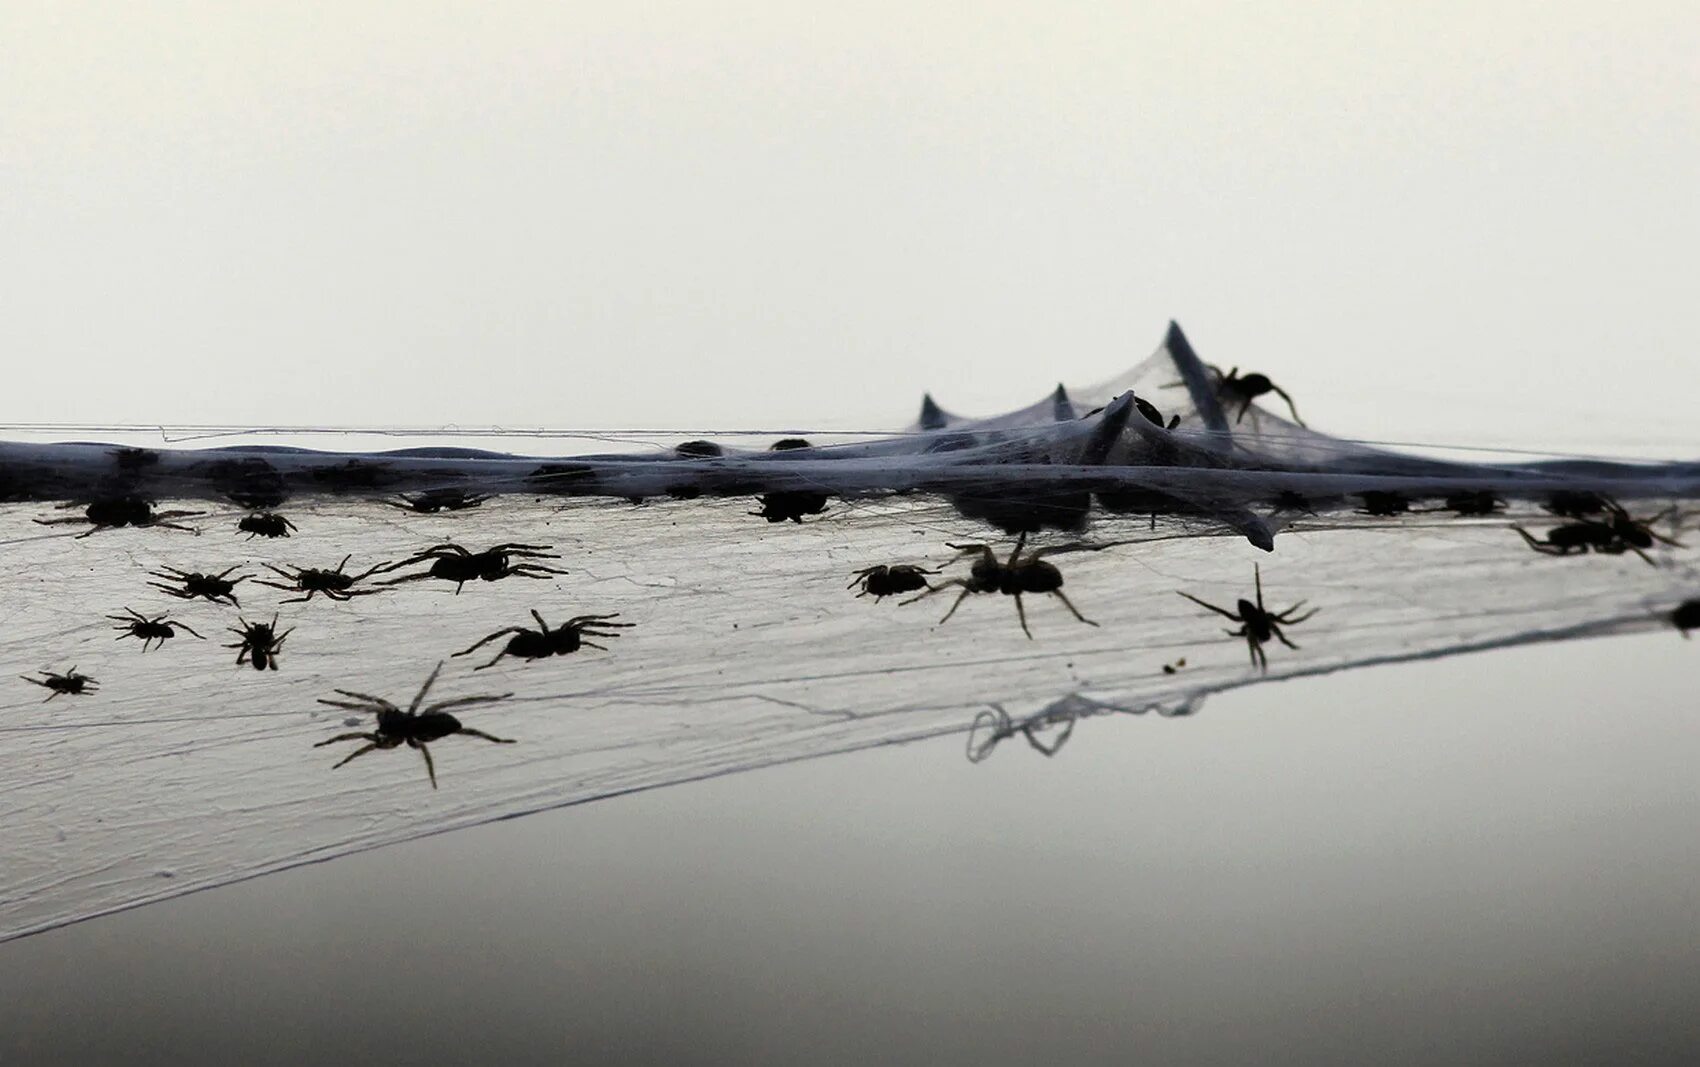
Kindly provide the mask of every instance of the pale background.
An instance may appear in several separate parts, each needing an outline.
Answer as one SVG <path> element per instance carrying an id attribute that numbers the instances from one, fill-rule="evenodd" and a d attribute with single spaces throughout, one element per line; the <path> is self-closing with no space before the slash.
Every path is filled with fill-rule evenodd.
<path id="1" fill-rule="evenodd" d="M 1270 372 L 1321 429 L 1366 437 L 1693 456 L 1692 398 L 1700 384 L 1700 17 L 1689 4 L 1166 5 L 182 4 L 127 8 L 10 2 L 0 7 L 0 342 L 7 364 L 0 422 L 872 428 L 908 422 L 923 388 L 955 410 L 983 414 L 1031 401 L 1058 380 L 1104 379 L 1150 351 L 1173 316 L 1206 359 Z M 546 815 L 290 873 L 0 947 L 0 1060 L 553 1057 L 572 1052 L 693 1060 L 1123 1060 L 1127 1057 L 1517 1061 L 1622 1054 L 1671 1063 L 1700 1053 L 1700 893 L 1692 647 L 1672 637 L 1505 654 L 1254 690 L 1212 703 L 1197 720 L 1093 722 L 1050 764 L 1012 748 L 970 769 L 953 741 L 828 760 Z"/>

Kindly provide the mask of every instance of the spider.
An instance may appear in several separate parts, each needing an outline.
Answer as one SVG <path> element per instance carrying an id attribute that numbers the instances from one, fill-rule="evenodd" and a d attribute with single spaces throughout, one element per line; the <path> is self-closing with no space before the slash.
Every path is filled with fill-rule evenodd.
<path id="1" fill-rule="evenodd" d="M 1041 549 L 1024 559 L 1020 559 L 1027 535 L 1021 534 L 1007 562 L 1000 563 L 989 546 L 981 544 L 949 544 L 960 553 L 951 562 L 970 556 L 978 556 L 971 568 L 969 577 L 948 580 L 902 603 L 911 603 L 951 587 L 960 587 L 963 591 L 941 621 L 940 625 L 948 621 L 969 594 L 1000 592 L 1014 597 L 1021 626 L 1028 638 L 1032 639 L 1021 598 L 1024 593 L 1047 593 L 1059 599 L 1080 622 L 1097 627 L 1097 623 L 1082 616 L 1061 591 L 1063 579 L 1059 569 L 1039 558 L 1056 549 Z"/>
<path id="2" fill-rule="evenodd" d="M 135 472 L 157 464 L 161 458 L 159 453 L 145 449 L 129 447 L 120 447 L 109 451 L 120 471 Z"/>
<path id="3" fill-rule="evenodd" d="M 124 615 L 111 615 L 106 617 L 121 624 L 113 628 L 121 632 L 117 640 L 133 637 L 142 639 L 142 650 L 146 653 L 150 642 L 155 642 L 157 647 L 176 635 L 176 629 L 181 628 L 199 639 L 205 638 L 185 623 L 171 621 L 164 615 L 148 618 L 127 607 Z"/>
<path id="4" fill-rule="evenodd" d="M 1561 490 L 1552 493 L 1544 506 L 1546 510 L 1555 515 L 1566 518 L 1581 519 L 1613 509 L 1618 506 L 1608 497 L 1591 491 Z"/>
<path id="5" fill-rule="evenodd" d="M 1296 412 L 1296 408 L 1290 396 L 1266 376 L 1260 373 L 1252 373 L 1240 378 L 1237 367 L 1232 368 L 1225 376 L 1221 374 L 1219 367 L 1210 367 L 1217 375 L 1217 396 L 1230 405 L 1237 402 L 1240 406 L 1235 420 L 1236 424 L 1242 420 L 1256 398 L 1273 392 L 1285 401 L 1293 417 L 1293 421 L 1302 427 L 1306 425 Z"/>
<path id="6" fill-rule="evenodd" d="M 1321 609 L 1314 609 L 1302 615 L 1293 615 L 1306 601 L 1300 601 L 1282 612 L 1274 613 L 1265 610 L 1259 568 L 1254 563 L 1254 576 L 1257 598 L 1255 603 L 1242 598 L 1237 603 L 1237 612 L 1231 612 L 1184 592 L 1178 594 L 1210 610 L 1242 624 L 1239 630 L 1227 630 L 1228 636 L 1245 637 L 1253 665 L 1267 672 L 1267 659 L 1263 645 L 1273 637 L 1289 648 L 1296 650 L 1300 647 L 1290 642 L 1281 631 L 1280 626 L 1301 623 L 1317 614 Z"/>
<path id="7" fill-rule="evenodd" d="M 461 734 L 501 744 L 516 743 L 511 739 L 503 739 L 464 726 L 444 709 L 499 702 L 513 694 L 470 696 L 441 701 L 419 708 L 443 666 L 440 660 L 405 711 L 385 699 L 343 689 L 334 691 L 350 700 L 319 699 L 319 703 L 346 710 L 375 713 L 377 719 L 375 732 L 346 732 L 314 744 L 315 748 L 351 740 L 364 740 L 368 742 L 333 765 L 334 770 L 369 751 L 396 748 L 404 744 L 421 751 L 433 789 L 437 788 L 433 760 L 427 744 L 454 734 Z"/>
<path id="8" fill-rule="evenodd" d="M 1503 510 L 1505 506 L 1504 502 L 1491 492 L 1486 490 L 1467 490 L 1455 492 L 1446 496 L 1442 508 L 1430 510 L 1449 511 L 1460 517 L 1470 517 L 1491 515 Z"/>
<path id="9" fill-rule="evenodd" d="M 1307 514 L 1315 517 L 1317 513 L 1309 497 L 1295 490 L 1289 489 L 1283 489 L 1278 492 L 1275 498 L 1271 501 L 1272 515 L 1288 512 Z"/>
<path id="10" fill-rule="evenodd" d="M 413 497 L 403 495 L 399 500 L 383 502 L 397 508 L 423 514 L 433 514 L 439 511 L 458 511 L 475 507 L 492 498 L 487 494 L 469 494 L 459 488 L 440 488 L 427 490 Z"/>
<path id="11" fill-rule="evenodd" d="M 788 520 L 801 525 L 803 516 L 818 514 L 826 510 L 829 494 L 808 491 L 788 490 L 765 494 L 757 498 L 762 508 L 749 514 L 765 518 L 770 523 L 778 523 Z"/>
<path id="12" fill-rule="evenodd" d="M 26 676 L 20 676 L 21 679 L 53 691 L 43 702 L 50 701 L 61 694 L 80 695 L 93 693 L 99 690 L 99 684 L 92 678 L 78 673 L 74 665 L 68 672 L 61 674 L 44 671 L 42 680 Z"/>
<path id="13" fill-rule="evenodd" d="M 1690 630 L 1700 628 L 1700 599 L 1690 599 L 1682 603 L 1670 613 L 1670 620 L 1686 640 Z"/>
<path id="14" fill-rule="evenodd" d="M 455 656 L 467 655 L 491 641 L 512 634 L 501 652 L 489 662 L 475 669 L 480 670 L 494 666 L 506 655 L 530 660 L 570 654 L 585 646 L 607 651 L 606 647 L 585 639 L 584 635 L 606 638 L 619 637 L 614 629 L 631 628 L 634 624 L 609 622 L 619 614 L 577 616 L 568 620 L 559 627 L 551 628 L 534 608 L 530 613 L 539 625 L 537 630 L 517 626 L 505 628 L 489 635 Z"/>
<path id="15" fill-rule="evenodd" d="M 373 594 L 379 589 L 351 590 L 355 583 L 390 565 L 380 564 L 358 574 L 344 574 L 343 569 L 352 554 L 344 557 L 335 569 L 299 568 L 292 574 L 289 570 L 270 564 L 264 564 L 268 569 L 288 580 L 289 584 L 257 579 L 255 584 L 282 590 L 300 592 L 304 595 L 283 600 L 279 603 L 307 602 L 317 592 L 334 601 L 346 601 L 355 596 Z"/>
<path id="16" fill-rule="evenodd" d="M 291 532 L 298 532 L 293 523 L 282 515 L 270 512 L 258 512 L 246 516 L 238 522 L 238 531 L 249 534 L 248 541 L 257 536 L 268 538 L 285 538 L 290 536 Z"/>
<path id="17" fill-rule="evenodd" d="M 239 617 L 239 627 L 230 627 L 230 631 L 239 635 L 242 641 L 223 647 L 240 649 L 236 662 L 238 666 L 251 660 L 254 670 L 277 670 L 277 656 L 286 637 L 293 632 L 293 628 L 277 633 L 277 613 L 270 623 L 249 623 Z"/>
<path id="18" fill-rule="evenodd" d="M 129 526 L 138 528 L 159 527 L 198 533 L 194 528 L 167 521 L 168 519 L 196 516 L 203 513 L 190 511 L 174 511 L 154 512 L 151 500 L 136 496 L 123 496 L 99 499 L 87 505 L 82 516 L 34 520 L 37 524 L 50 525 L 88 523 L 90 529 L 76 536 L 79 540 L 101 530 Z M 72 504 L 62 507 L 76 507 Z"/>
<path id="19" fill-rule="evenodd" d="M 1656 542 L 1675 547 L 1685 547 L 1682 543 L 1651 531 L 1648 527 L 1675 511 L 1674 507 L 1645 520 L 1634 518 L 1618 505 L 1608 505 L 1607 516 L 1604 520 L 1583 520 L 1558 526 L 1547 532 L 1545 539 L 1537 539 L 1521 526 L 1512 526 L 1533 550 L 1542 554 L 1560 556 L 1592 552 L 1607 555 L 1620 555 L 1626 552 L 1633 552 L 1650 565 L 1656 565 L 1646 551 Z"/>
<path id="20" fill-rule="evenodd" d="M 533 578 L 540 578 L 569 573 L 565 570 L 531 562 L 512 563 L 509 557 L 517 557 L 524 560 L 561 558 L 556 554 L 543 551 L 553 546 L 506 543 L 475 553 L 457 544 L 447 543 L 430 548 L 406 560 L 387 565 L 384 570 L 391 570 L 430 560 L 432 565 L 427 571 L 382 582 L 385 586 L 431 578 L 438 578 L 455 582 L 457 596 L 465 582 L 477 579 L 492 582 L 511 575 Z"/>
<path id="21" fill-rule="evenodd" d="M 186 572 L 170 567 L 165 567 L 160 571 L 148 572 L 150 577 L 160 578 L 163 582 L 150 582 L 149 585 L 179 599 L 203 598 L 212 602 L 227 601 L 233 606 L 239 607 L 239 602 L 233 592 L 234 586 L 250 576 L 243 575 L 231 580 L 226 577 L 237 568 L 233 566 L 215 575 L 196 572 Z M 180 587 L 169 583 L 179 583 Z"/>
<path id="22" fill-rule="evenodd" d="M 908 564 L 886 565 L 881 564 L 855 572 L 852 582 L 845 588 L 861 587 L 858 598 L 873 595 L 877 601 L 887 596 L 897 595 L 931 587 L 925 577 L 939 572 Z"/>
<path id="23" fill-rule="evenodd" d="M 1409 512 L 1409 501 L 1402 495 L 1396 492 L 1381 490 L 1371 490 L 1360 493 L 1364 506 L 1359 513 L 1380 517 L 1387 517 Z"/>

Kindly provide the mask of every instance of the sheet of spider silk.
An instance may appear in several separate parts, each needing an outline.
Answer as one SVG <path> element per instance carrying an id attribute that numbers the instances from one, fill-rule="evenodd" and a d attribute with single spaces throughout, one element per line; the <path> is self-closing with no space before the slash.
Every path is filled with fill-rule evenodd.
<path id="1" fill-rule="evenodd" d="M 467 511 L 422 516 L 350 492 L 288 503 L 298 534 L 286 540 L 245 540 L 234 529 L 243 509 L 200 503 L 199 536 L 172 530 L 41 527 L 32 519 L 66 515 L 33 502 L 0 505 L 0 670 L 13 681 L 0 687 L 0 939 L 193 890 L 440 831 L 696 778 L 968 729 L 994 703 L 1020 721 L 1130 711 L 1190 712 L 1206 694 L 1262 680 L 1227 622 L 1175 594 L 1183 589 L 1227 608 L 1250 593 L 1255 562 L 1274 611 L 1303 598 L 1322 613 L 1288 632 L 1301 650 L 1269 645 L 1270 679 L 1526 642 L 1669 630 L 1668 611 L 1700 590 L 1688 551 L 1658 546 L 1653 567 L 1632 555 L 1555 558 L 1532 553 L 1507 523 L 1547 530 L 1558 521 L 1514 494 L 1510 512 L 1475 520 L 1428 512 L 1377 519 L 1323 506 L 1319 517 L 1258 513 L 1281 531 L 1273 555 L 1255 550 L 1231 523 L 1095 511 L 1086 534 L 1045 531 L 1032 544 L 1111 546 L 1051 555 L 1090 628 L 1046 595 L 1028 596 L 1029 641 L 1007 596 L 973 595 L 941 626 L 955 590 L 911 605 L 853 596 L 851 572 L 880 562 L 946 566 L 953 542 L 991 541 L 1005 556 L 1012 540 L 933 494 L 861 495 L 796 525 L 752 519 L 748 496 L 648 502 L 508 494 Z M 406 584 L 348 602 L 278 603 L 291 594 L 242 583 L 240 608 L 170 598 L 146 585 L 148 570 L 331 566 L 348 553 L 355 571 L 450 540 L 475 548 L 512 540 L 552 545 L 569 574 L 545 580 Z M 464 723 L 519 742 L 509 747 L 457 736 L 433 743 L 441 789 L 431 790 L 418 754 L 401 747 L 331 769 L 352 744 L 315 750 L 314 742 L 372 722 L 316 703 L 340 686 L 406 703 L 439 659 L 448 661 L 431 699 L 512 692 L 504 703 L 465 710 Z M 571 656 L 473 671 L 501 646 L 451 656 L 501 627 L 528 625 L 532 607 L 555 624 L 574 614 L 618 612 L 634 629 Z M 1250 417 L 1233 444 L 1240 453 L 1321 462 L 1320 476 L 1348 478 L 1328 460 L 1367 452 L 1263 414 Z M 279 613 L 291 633 L 275 673 L 236 666 L 228 627 Z M 104 618 L 130 607 L 198 628 L 147 654 Z M 1615 469 L 1613 486 L 1658 511 L 1665 496 L 1692 499 L 1684 468 L 1647 468 L 1641 484 Z M 51 699 L 16 675 L 75 667 L 100 682 L 99 693 Z M 1161 359 L 1096 392 L 1104 400 L 1133 384 L 1156 395 L 1178 368 Z M 1057 414 L 1051 400 L 1001 420 L 1006 427 L 1046 423 Z M 1195 424 L 1206 418 L 1183 398 L 1159 402 Z M 987 474 L 985 495 L 1021 488 Z M 1246 505 L 1280 482 L 1246 487 Z M 996 758 L 1032 758 L 1019 744 Z M 184 497 L 205 497 L 185 474 Z M 1091 743 L 1088 721 L 1070 743 Z"/>

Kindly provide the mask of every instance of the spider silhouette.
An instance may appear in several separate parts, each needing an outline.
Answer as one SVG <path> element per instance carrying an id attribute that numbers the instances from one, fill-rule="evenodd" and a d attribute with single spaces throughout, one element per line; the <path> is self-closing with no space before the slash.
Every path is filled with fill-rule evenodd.
<path id="1" fill-rule="evenodd" d="M 1549 512 L 1560 517 L 1576 519 L 1584 519 L 1618 507 L 1609 497 L 1595 492 L 1582 490 L 1560 490 L 1552 493 L 1544 507 Z"/>
<path id="2" fill-rule="evenodd" d="M 19 675 L 21 679 L 51 690 L 50 695 L 42 702 L 47 702 L 62 694 L 75 695 L 91 694 L 99 690 L 99 684 L 91 677 L 77 673 L 77 669 L 74 665 L 68 672 L 61 674 L 44 671 L 42 679 Z"/>
<path id="3" fill-rule="evenodd" d="M 1237 367 L 1233 368 L 1224 376 L 1218 367 L 1212 365 L 1210 369 L 1215 372 L 1217 379 L 1216 385 L 1218 397 L 1228 406 L 1238 403 L 1240 408 L 1234 422 L 1239 423 L 1257 398 L 1273 392 L 1286 402 L 1294 422 L 1302 427 L 1306 425 L 1298 415 L 1292 398 L 1266 376 L 1260 373 L 1252 373 L 1240 378 Z"/>
<path id="4" fill-rule="evenodd" d="M 291 573 L 288 569 L 269 564 L 264 564 L 269 570 L 288 580 L 287 584 L 257 578 L 255 584 L 282 590 L 299 592 L 304 595 L 283 600 L 279 603 L 289 603 L 309 601 L 315 593 L 323 593 L 329 600 L 346 601 L 356 596 L 372 594 L 381 591 L 374 589 L 355 590 L 351 588 L 355 583 L 387 568 L 391 564 L 379 564 L 357 574 L 346 574 L 343 570 L 352 554 L 344 557 L 334 570 L 311 568 L 300 568 Z"/>
<path id="5" fill-rule="evenodd" d="M 1409 512 L 1410 502 L 1405 496 L 1395 491 L 1379 490 L 1370 490 L 1360 494 L 1364 507 L 1357 513 L 1379 517 L 1388 517 Z"/>
<path id="6" fill-rule="evenodd" d="M 167 521 L 171 519 L 196 516 L 203 513 L 191 511 L 154 511 L 152 501 L 135 495 L 98 499 L 85 507 L 83 515 L 51 519 L 34 519 L 40 525 L 89 524 L 90 529 L 76 536 L 79 540 L 101 530 L 129 526 L 137 528 L 159 527 L 198 533 L 195 528 Z M 75 503 L 60 507 L 77 507 Z"/>
<path id="7" fill-rule="evenodd" d="M 238 643 L 228 644 L 223 647 L 240 649 L 236 663 L 251 662 L 255 670 L 277 670 L 277 656 L 286 637 L 293 632 L 293 628 L 277 633 L 277 613 L 270 623 L 249 623 L 239 617 L 239 626 L 229 628 L 231 632 L 238 634 L 241 639 Z"/>
<path id="8" fill-rule="evenodd" d="M 1505 509 L 1505 503 L 1491 491 L 1481 490 L 1458 491 L 1446 496 L 1442 507 L 1429 511 L 1448 511 L 1460 517 L 1471 517 L 1492 515 Z"/>
<path id="9" fill-rule="evenodd" d="M 1671 612 L 1669 618 L 1672 623 L 1681 633 L 1686 640 L 1690 630 L 1700 629 L 1700 599 L 1691 599 L 1683 602 Z"/>
<path id="10" fill-rule="evenodd" d="M 382 502 L 397 508 L 423 514 L 432 514 L 442 511 L 459 511 L 475 507 L 492 498 L 487 494 L 469 494 L 459 488 L 438 488 L 424 491 L 412 497 L 403 495 L 397 500 L 387 500 Z"/>
<path id="11" fill-rule="evenodd" d="M 1265 609 L 1259 568 L 1254 563 L 1254 578 L 1256 586 L 1256 603 L 1241 598 L 1237 603 L 1237 612 L 1232 612 L 1202 600 L 1188 593 L 1176 591 L 1182 596 L 1210 610 L 1242 624 L 1239 629 L 1224 631 L 1231 637 L 1245 637 L 1253 666 L 1267 672 L 1267 658 L 1263 647 L 1272 637 L 1293 650 L 1300 648 L 1287 639 L 1281 629 L 1281 625 L 1295 625 L 1315 616 L 1321 609 L 1314 609 L 1302 615 L 1293 615 L 1306 601 L 1301 601 L 1278 613 L 1270 612 Z"/>
<path id="12" fill-rule="evenodd" d="M 226 577 L 237 568 L 233 566 L 215 575 L 183 571 L 170 567 L 163 567 L 161 571 L 148 572 L 150 577 L 160 578 L 162 582 L 149 582 L 150 586 L 178 599 L 188 599 L 203 598 L 212 602 L 227 601 L 230 605 L 239 607 L 239 603 L 233 592 L 234 586 L 249 578 L 246 574 L 230 580 Z"/>
<path id="13" fill-rule="evenodd" d="M 378 583 L 386 586 L 432 578 L 455 582 L 457 596 L 465 583 L 472 580 L 495 581 L 508 576 L 543 578 L 570 573 L 566 570 L 530 562 L 512 563 L 512 557 L 523 560 L 558 559 L 559 555 L 544 551 L 553 546 L 504 543 L 476 553 L 454 543 L 447 543 L 427 549 L 408 559 L 385 566 L 386 572 L 430 560 L 432 566 L 426 571 Z"/>
<path id="14" fill-rule="evenodd" d="M 281 514 L 269 512 L 258 512 L 246 516 L 238 522 L 238 531 L 248 533 L 248 541 L 257 536 L 270 539 L 290 537 L 291 532 L 298 532 L 293 523 Z"/>
<path id="15" fill-rule="evenodd" d="M 171 621 L 164 615 L 148 618 L 127 607 L 124 615 L 110 615 L 106 617 L 121 624 L 113 628 L 120 631 L 117 641 L 132 637 L 141 639 L 143 652 L 148 651 L 150 641 L 158 648 L 167 640 L 176 636 L 176 629 L 181 629 L 200 639 L 205 638 L 185 623 Z"/>
<path id="16" fill-rule="evenodd" d="M 514 740 L 500 738 L 465 726 L 445 709 L 492 703 L 512 697 L 513 693 L 462 697 L 420 706 L 443 666 L 440 660 L 405 711 L 385 699 L 349 690 L 335 689 L 337 693 L 350 700 L 318 699 L 319 703 L 338 708 L 376 715 L 376 729 L 371 732 L 352 732 L 340 734 L 315 744 L 320 747 L 351 740 L 365 740 L 367 744 L 354 750 L 333 766 L 333 770 L 371 751 L 396 748 L 404 744 L 421 752 L 433 789 L 437 788 L 433 759 L 427 744 L 455 734 L 480 738 L 497 744 L 513 744 Z"/>
<path id="17" fill-rule="evenodd" d="M 572 618 L 552 629 L 534 608 L 530 613 L 539 626 L 536 630 L 515 626 L 496 631 L 455 656 L 467 655 L 488 643 L 504 636 L 512 635 L 503 649 L 495 658 L 474 670 L 482 670 L 493 666 L 507 655 L 530 660 L 570 654 L 585 646 L 606 651 L 606 647 L 585 639 L 586 635 L 593 637 L 612 638 L 622 636 L 612 631 L 636 625 L 608 621 L 619 617 L 618 613 L 603 615 L 585 615 Z"/>
<path id="18" fill-rule="evenodd" d="M 782 490 L 758 496 L 759 509 L 748 514 L 764 518 L 770 523 L 780 523 L 788 520 L 801 525 L 804 516 L 822 513 L 828 508 L 829 494 L 804 490 Z"/>
<path id="19" fill-rule="evenodd" d="M 1562 556 L 1592 552 L 1605 555 L 1620 555 L 1631 551 L 1650 565 L 1657 565 L 1646 552 L 1656 542 L 1675 547 L 1686 547 L 1680 542 L 1653 532 L 1649 526 L 1675 512 L 1673 507 L 1648 519 L 1636 519 L 1616 504 L 1609 504 L 1605 519 L 1596 520 L 1587 519 L 1558 526 L 1550 530 L 1543 539 L 1537 539 L 1521 526 L 1512 526 L 1534 551 L 1547 555 Z"/>
<path id="20" fill-rule="evenodd" d="M 846 589 L 861 586 L 857 598 L 872 595 L 877 601 L 889 596 L 902 594 L 930 587 L 925 577 L 939 572 L 908 564 L 885 565 L 881 564 L 856 572 Z"/>
<path id="21" fill-rule="evenodd" d="M 904 602 L 912 603 L 949 588 L 959 587 L 963 590 L 939 624 L 945 624 L 969 594 L 1000 593 L 1014 597 L 1022 630 L 1030 640 L 1032 636 L 1026 620 L 1022 596 L 1028 593 L 1047 593 L 1059 599 L 1080 622 L 1097 627 L 1098 623 L 1084 617 L 1061 591 L 1063 580 L 1060 570 L 1040 557 L 1061 548 L 1042 549 L 1021 558 L 1027 535 L 1022 533 L 1007 562 L 999 562 L 991 548 L 982 544 L 948 544 L 960 553 L 951 562 L 977 555 L 968 577 L 946 581 Z"/>

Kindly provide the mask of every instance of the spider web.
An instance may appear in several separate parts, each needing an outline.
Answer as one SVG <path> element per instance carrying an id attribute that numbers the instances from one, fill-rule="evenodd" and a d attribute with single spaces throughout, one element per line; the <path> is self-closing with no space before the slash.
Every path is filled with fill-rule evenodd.
<path id="1" fill-rule="evenodd" d="M 1066 390 L 998 419 L 963 419 L 927 401 L 917 422 L 894 434 L 817 437 L 808 449 L 663 447 L 648 435 L 615 435 L 619 449 L 586 456 L 518 456 L 442 440 L 377 451 L 352 434 L 336 450 L 288 448 L 283 434 L 242 434 L 237 445 L 123 451 L 123 434 L 96 445 L 24 440 L 0 445 L 1 658 L 9 676 L 76 670 L 99 680 L 98 693 L 59 696 L 15 680 L 0 695 L 0 812 L 8 828 L 0 872 L 0 938 L 411 838 L 679 782 L 879 745 L 958 733 L 971 759 L 989 758 L 1005 738 L 1077 744 L 1099 714 L 1188 715 L 1212 692 L 1308 674 L 1520 644 L 1662 630 L 1697 583 L 1685 551 L 1654 541 L 1651 567 L 1631 552 L 1558 558 L 1531 551 L 1512 524 L 1540 539 L 1565 522 L 1545 510 L 1557 493 L 1605 493 L 1642 518 L 1685 505 L 1700 493 L 1700 465 L 1569 460 L 1456 462 L 1374 448 L 1314 432 L 1261 406 L 1219 402 L 1216 379 L 1175 327 L 1156 354 L 1110 383 Z M 511 541 L 548 546 L 564 576 L 376 584 L 427 569 L 429 560 L 364 579 L 345 603 L 241 583 L 241 607 L 171 598 L 147 583 L 161 567 L 281 578 L 264 567 L 366 570 L 451 542 L 475 551 Z M 989 544 L 1004 561 L 1020 535 L 1058 569 L 1087 626 L 1043 593 L 1024 597 L 1030 640 L 1007 596 L 972 594 L 940 625 L 959 587 L 911 604 L 856 596 L 850 576 L 877 563 L 927 566 L 941 582 L 970 574 L 952 544 Z M 408 748 L 374 751 L 333 771 L 352 744 L 315 750 L 314 743 L 374 722 L 319 702 L 347 688 L 405 705 L 442 660 L 430 701 L 511 693 L 498 703 L 459 709 L 464 725 L 517 741 L 512 746 L 452 735 L 432 744 L 440 790 Z M 613 614 L 633 627 L 567 657 L 486 663 L 504 640 L 455 656 L 492 631 L 532 625 L 532 608 L 556 626 L 572 615 Z M 1300 649 L 1270 643 L 1268 673 L 1257 672 L 1228 621 L 1175 594 L 1181 589 L 1225 608 L 1251 595 L 1255 564 L 1271 611 L 1304 600 L 1322 612 L 1286 632 Z M 37 524 L 117 499 L 148 499 L 194 530 Z M 237 667 L 229 628 L 276 614 L 288 635 L 274 672 Z M 105 618 L 131 609 L 194 626 L 147 654 Z M 297 529 L 288 539 L 246 538 L 237 524 L 262 507 L 286 515 Z M 423 514 L 395 505 L 430 491 L 489 496 L 474 507 Z M 1471 517 L 1445 509 L 1462 492 L 1495 497 L 1504 510 Z M 1364 515 L 1365 493 L 1395 494 L 1406 512 Z M 1181 424 L 1169 431 L 1141 415 L 1134 394 Z M 765 522 L 752 511 L 801 510 L 801 522 Z M 1679 512 L 1651 526 L 1674 539 Z"/>

